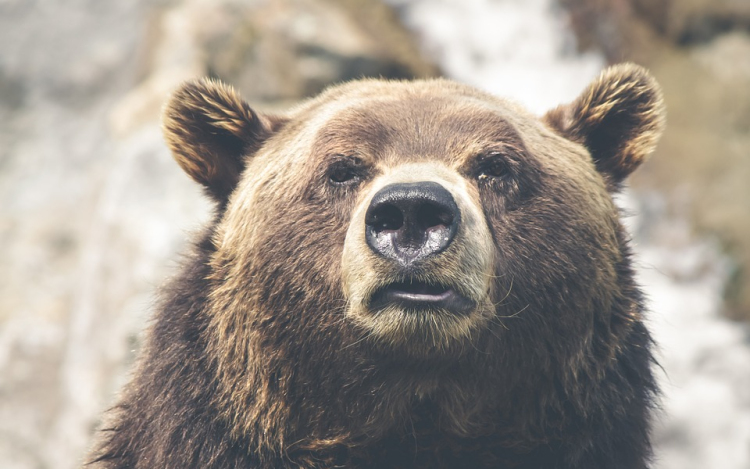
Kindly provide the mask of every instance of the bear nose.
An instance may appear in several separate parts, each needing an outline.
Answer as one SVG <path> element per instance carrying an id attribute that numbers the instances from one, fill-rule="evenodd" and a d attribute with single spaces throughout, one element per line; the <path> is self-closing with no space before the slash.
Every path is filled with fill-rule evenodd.
<path id="1" fill-rule="evenodd" d="M 454 238 L 460 223 L 460 212 L 450 192 L 436 182 L 427 181 L 423 182 L 391 184 L 378 191 L 372 199 L 365 216 L 366 232 L 366 242 L 375 253 L 398 262 L 405 267 L 425 257 L 439 253 L 447 248 Z"/>

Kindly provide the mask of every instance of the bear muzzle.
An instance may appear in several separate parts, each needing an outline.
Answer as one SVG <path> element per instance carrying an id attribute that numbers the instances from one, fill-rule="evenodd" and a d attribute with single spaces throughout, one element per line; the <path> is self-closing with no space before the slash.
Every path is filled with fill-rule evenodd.
<path id="1" fill-rule="evenodd" d="M 411 349 L 428 350 L 471 337 L 472 332 L 488 321 L 493 313 L 490 291 L 494 257 L 494 245 L 478 197 L 473 188 L 456 169 L 434 161 L 403 164 L 386 169 L 378 178 L 372 181 L 354 211 L 348 228 L 342 255 L 342 288 L 347 300 L 346 316 L 392 347 L 401 343 Z"/>
<path id="2" fill-rule="evenodd" d="M 394 262 L 397 270 L 404 273 L 413 272 L 423 260 L 436 256 L 447 249 L 454 239 L 461 222 L 460 210 L 450 192 L 439 183 L 431 181 L 408 182 L 386 185 L 374 195 L 365 215 L 365 240 L 370 249 L 377 255 Z M 443 284 L 425 282 L 408 276 L 406 281 L 394 282 L 378 290 L 372 297 L 369 305 L 372 310 L 382 310 L 393 303 L 412 310 L 427 308 L 439 309 L 456 313 L 464 313 L 475 307 L 475 303 L 461 295 L 453 288 Z"/>

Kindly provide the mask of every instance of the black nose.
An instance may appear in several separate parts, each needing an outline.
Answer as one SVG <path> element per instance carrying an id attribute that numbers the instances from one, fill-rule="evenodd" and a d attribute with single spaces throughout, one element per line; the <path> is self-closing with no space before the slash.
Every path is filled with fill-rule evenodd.
<path id="1" fill-rule="evenodd" d="M 366 231 L 366 242 L 374 252 L 384 257 L 398 261 L 402 265 L 407 266 L 418 260 L 445 250 L 453 240 L 460 224 L 460 212 L 450 192 L 438 183 L 432 182 L 417 182 L 393 184 L 386 186 L 375 194 L 365 215 Z"/>

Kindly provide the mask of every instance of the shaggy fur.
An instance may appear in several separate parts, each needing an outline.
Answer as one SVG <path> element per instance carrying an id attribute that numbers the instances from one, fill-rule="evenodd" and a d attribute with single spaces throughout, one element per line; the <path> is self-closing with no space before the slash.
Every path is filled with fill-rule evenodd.
<path id="1" fill-rule="evenodd" d="M 592 83 L 572 105 L 562 106 L 550 111 L 545 117 L 546 121 L 564 136 L 585 146 L 591 154 L 600 172 L 609 176 L 612 183 L 619 184 L 641 164 L 655 146 L 665 127 L 665 109 L 660 89 L 656 82 L 644 69 L 625 64 L 608 68 Z"/>
<path id="2" fill-rule="evenodd" d="M 635 282 L 627 240 L 611 192 L 652 151 L 663 125 L 663 108 L 657 84 L 638 66 L 624 65 L 606 71 L 571 105 L 555 109 L 541 120 L 509 102 L 446 80 L 408 82 L 360 81 L 335 87 L 282 117 L 257 114 L 230 89 L 212 81 L 190 82 L 174 95 L 165 110 L 165 136 L 179 164 L 218 201 L 218 215 L 198 242 L 180 276 L 166 289 L 133 379 L 108 417 L 89 464 L 97 468 L 409 468 L 642 469 L 648 467 L 650 414 L 656 388 L 652 372 L 651 340 L 643 322 L 643 298 Z M 460 207 L 462 224 L 452 245 L 406 274 L 376 255 L 363 243 L 363 214 L 374 194 L 387 184 L 427 180 L 445 186 Z M 449 311 L 411 311 L 395 306 L 380 312 L 370 310 L 368 299 L 380 284 L 407 279 L 449 284 L 476 303 L 476 310 L 458 318 Z"/>
<path id="3" fill-rule="evenodd" d="M 256 114 L 231 87 L 210 78 L 193 83 L 187 83 L 174 94 L 170 106 L 165 109 L 163 120 L 164 133 L 169 147 L 178 163 L 185 172 L 208 189 L 208 193 L 220 202 L 225 201 L 236 185 L 245 165 L 244 158 L 258 150 L 258 145 L 270 135 L 279 121 L 269 117 Z"/>

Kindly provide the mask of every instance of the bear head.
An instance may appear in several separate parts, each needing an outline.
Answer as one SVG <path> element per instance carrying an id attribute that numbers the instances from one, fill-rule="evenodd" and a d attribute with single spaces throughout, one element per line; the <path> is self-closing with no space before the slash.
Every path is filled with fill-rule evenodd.
<path id="1" fill-rule="evenodd" d="M 407 413 L 415 398 L 433 402 L 452 433 L 469 435 L 489 424 L 483 419 L 489 408 L 513 421 L 514 407 L 533 413 L 557 394 L 590 407 L 583 382 L 600 378 L 622 350 L 628 334 L 640 324 L 641 300 L 631 272 L 627 239 L 612 197 L 624 180 L 652 151 L 664 126 L 663 101 L 657 84 L 641 67 L 629 64 L 608 68 L 572 102 L 537 117 L 511 102 L 445 79 L 405 82 L 366 80 L 336 86 L 281 116 L 256 112 L 231 88 L 211 79 L 187 83 L 175 93 L 165 108 L 164 132 L 178 164 L 216 200 L 219 212 L 211 229 L 205 335 L 209 354 L 215 358 L 219 387 L 216 399 L 237 432 L 254 433 L 260 445 L 280 445 L 281 433 L 299 441 L 303 422 L 323 422 L 306 434 L 308 448 L 355 434 L 378 435 Z M 258 425 L 274 436 L 264 443 Z"/>

